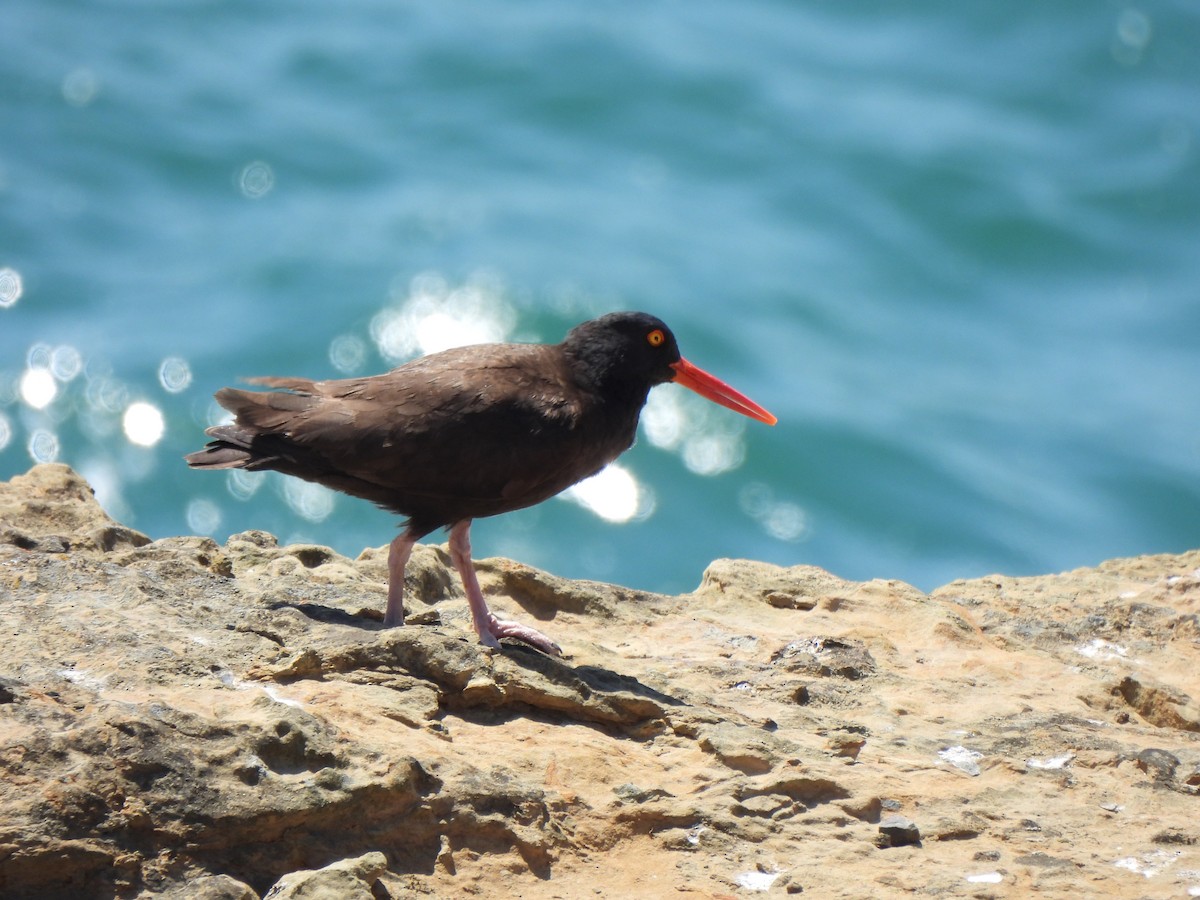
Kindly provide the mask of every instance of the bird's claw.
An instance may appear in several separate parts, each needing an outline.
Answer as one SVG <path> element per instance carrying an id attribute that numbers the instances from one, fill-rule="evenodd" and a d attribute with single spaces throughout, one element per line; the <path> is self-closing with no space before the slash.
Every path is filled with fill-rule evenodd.
<path id="1" fill-rule="evenodd" d="M 520 623 L 500 620 L 489 614 L 485 629 L 478 630 L 482 644 L 496 649 L 500 648 L 499 638 L 508 637 L 520 641 L 542 652 L 555 657 L 563 657 L 562 649 L 557 643 L 536 629 Z"/>

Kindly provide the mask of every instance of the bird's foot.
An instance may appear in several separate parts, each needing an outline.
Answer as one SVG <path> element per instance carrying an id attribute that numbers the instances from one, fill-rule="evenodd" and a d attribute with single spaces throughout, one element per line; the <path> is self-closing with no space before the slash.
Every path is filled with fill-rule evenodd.
<path id="1" fill-rule="evenodd" d="M 489 613 L 487 617 L 485 629 L 478 629 L 481 642 L 487 646 L 498 649 L 500 648 L 499 638 L 508 637 L 520 641 L 551 656 L 559 657 L 563 655 L 559 645 L 541 632 L 529 626 L 515 622 L 498 620 L 494 615 Z"/>

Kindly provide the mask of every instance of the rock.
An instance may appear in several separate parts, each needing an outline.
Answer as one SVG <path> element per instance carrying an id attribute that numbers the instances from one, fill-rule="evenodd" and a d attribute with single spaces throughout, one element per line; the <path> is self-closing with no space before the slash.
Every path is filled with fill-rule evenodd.
<path id="1" fill-rule="evenodd" d="M 876 665 L 870 653 L 861 642 L 823 636 L 805 638 L 793 641 L 774 653 L 771 660 L 786 671 L 828 677 L 837 677 L 852 680 L 862 679 L 874 673 Z"/>
<path id="2" fill-rule="evenodd" d="M 1156 748 L 1147 748 L 1138 754 L 1136 760 L 1138 768 L 1147 773 L 1156 781 L 1167 784 L 1175 780 L 1176 771 L 1180 764 L 1180 759 L 1168 751 Z"/>
<path id="3" fill-rule="evenodd" d="M 259 900 L 258 896 L 249 886 L 226 875 L 204 875 L 188 881 L 186 884 L 178 885 L 159 895 L 164 900 Z"/>
<path id="4" fill-rule="evenodd" d="M 840 725 L 833 728 L 817 732 L 826 735 L 825 749 L 830 755 L 844 758 L 852 762 L 856 760 L 866 744 L 868 729 L 861 726 L 851 725 Z"/>
<path id="5" fill-rule="evenodd" d="M 842 898 L 1002 890 L 964 880 L 990 863 L 1015 892 L 1043 896 L 1186 896 L 1200 867 L 1194 819 L 1200 781 L 1198 636 L 1200 552 L 1119 560 L 1059 575 L 959 581 L 926 595 L 898 581 L 849 582 L 816 568 L 718 559 L 695 592 L 675 598 L 557 577 L 507 560 L 483 560 L 480 577 L 498 614 L 535 621 L 567 646 L 562 661 L 514 645 L 497 652 L 479 646 L 444 546 L 417 546 L 408 569 L 409 626 L 383 631 L 387 546 L 350 559 L 313 543 L 282 548 L 268 533 L 150 539 L 108 518 L 83 480 L 65 466 L 41 466 L 0 485 L 0 630 L 7 644 L 0 668 L 0 895 L 6 899 L 384 897 L 726 896 L 738 890 Z"/>
<path id="6" fill-rule="evenodd" d="M 1015 857 L 1014 862 L 1019 865 L 1037 868 L 1053 869 L 1068 868 L 1074 865 L 1070 860 L 1057 857 L 1039 851 L 1034 853 Z"/>
<path id="7" fill-rule="evenodd" d="M 1113 689 L 1114 695 L 1118 696 L 1140 715 L 1153 724 L 1195 732 L 1200 730 L 1200 706 L 1187 694 L 1175 688 L 1157 683 L 1155 679 L 1143 674 L 1138 676 L 1126 675 Z"/>
<path id="8" fill-rule="evenodd" d="M 920 830 L 914 821 L 902 816 L 894 814 L 885 817 L 879 822 L 878 829 L 881 836 L 887 840 L 887 846 L 897 847 L 918 844 L 921 840 Z"/>
<path id="9" fill-rule="evenodd" d="M 732 769 L 750 774 L 769 772 L 786 754 L 788 748 L 769 732 L 746 725 L 727 722 L 721 722 L 704 728 L 698 744 L 700 749 L 712 754 L 724 765 Z"/>
<path id="10" fill-rule="evenodd" d="M 387 859 L 382 852 L 370 852 L 359 857 L 336 862 L 317 870 L 301 870 L 284 875 L 268 892 L 262 900 L 376 900 L 373 887 L 387 868 Z"/>
<path id="11" fill-rule="evenodd" d="M 8 482 L 0 482 L 0 543 L 43 553 L 64 553 L 73 550 L 111 550 L 145 545 L 151 541 L 147 536 L 119 524 L 109 517 L 95 500 L 94 492 L 85 480 L 67 466 L 60 464 L 42 464 Z"/>

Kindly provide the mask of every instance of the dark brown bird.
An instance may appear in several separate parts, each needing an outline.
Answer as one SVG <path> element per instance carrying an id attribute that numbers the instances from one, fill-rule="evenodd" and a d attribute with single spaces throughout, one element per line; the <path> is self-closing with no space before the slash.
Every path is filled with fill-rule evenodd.
<path id="1" fill-rule="evenodd" d="M 274 470 L 360 497 L 407 518 L 404 530 L 390 545 L 388 598 L 384 626 L 403 625 L 404 571 L 414 543 L 440 527 L 448 527 L 450 555 L 463 581 L 476 631 L 484 644 L 497 648 L 501 637 L 513 638 L 559 656 L 559 645 L 532 627 L 498 619 L 489 611 L 472 567 L 469 534 L 471 520 L 536 505 L 602 469 L 633 444 L 640 413 L 651 387 L 671 380 L 742 414 L 773 425 L 777 419 L 749 399 L 681 357 L 674 335 L 662 321 L 646 313 L 609 313 L 573 328 L 561 344 L 488 344 L 456 348 L 416 359 L 379 376 L 324 381 L 273 377 L 247 379 L 281 391 L 259 392 L 222 388 L 214 397 L 236 417 L 234 423 L 207 428 L 210 444 L 184 458 L 192 468 Z"/>

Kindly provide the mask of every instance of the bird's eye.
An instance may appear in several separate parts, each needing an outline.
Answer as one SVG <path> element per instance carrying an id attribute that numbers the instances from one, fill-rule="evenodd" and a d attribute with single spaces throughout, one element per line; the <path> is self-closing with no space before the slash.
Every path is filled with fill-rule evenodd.
<path id="1" fill-rule="evenodd" d="M 665 339 L 664 332 L 660 329 L 655 329 L 647 333 L 646 340 L 653 347 L 659 347 L 664 343 Z"/>

